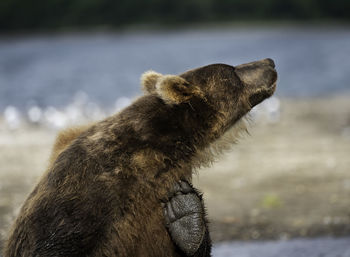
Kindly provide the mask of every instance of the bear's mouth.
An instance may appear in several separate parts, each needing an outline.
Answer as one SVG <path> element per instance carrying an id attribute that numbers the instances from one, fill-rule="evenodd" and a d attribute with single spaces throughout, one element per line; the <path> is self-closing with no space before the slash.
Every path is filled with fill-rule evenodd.
<path id="1" fill-rule="evenodd" d="M 267 87 L 263 87 L 259 89 L 250 96 L 249 99 L 250 106 L 253 107 L 257 105 L 266 99 L 272 96 L 274 93 L 276 89 L 277 83 L 277 76 L 276 78 L 273 83 L 272 83 Z"/>

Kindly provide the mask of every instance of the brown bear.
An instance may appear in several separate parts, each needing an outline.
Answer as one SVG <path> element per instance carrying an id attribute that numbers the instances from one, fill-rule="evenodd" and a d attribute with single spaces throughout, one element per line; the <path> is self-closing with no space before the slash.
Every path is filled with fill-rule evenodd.
<path id="1" fill-rule="evenodd" d="M 277 75 L 272 59 L 265 59 L 260 61 L 237 66 L 214 64 L 191 70 L 177 76 L 148 72 L 143 75 L 142 82 L 146 94 L 118 113 L 83 129 L 77 129 L 62 133 L 56 143 L 51 159 L 53 163 L 25 202 L 13 227 L 5 247 L 4 257 L 31 256 L 205 256 L 210 256 L 210 240 L 202 201 L 200 195 L 190 184 L 193 170 L 211 160 L 211 156 L 227 145 L 224 138 L 246 128 L 241 121 L 245 114 L 254 106 L 273 94 L 276 86 Z"/>

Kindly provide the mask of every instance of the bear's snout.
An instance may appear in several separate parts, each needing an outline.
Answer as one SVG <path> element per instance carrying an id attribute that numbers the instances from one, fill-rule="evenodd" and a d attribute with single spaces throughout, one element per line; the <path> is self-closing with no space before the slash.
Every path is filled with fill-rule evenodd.
<path id="1" fill-rule="evenodd" d="M 243 84 L 246 91 L 250 96 L 250 104 L 252 107 L 258 104 L 265 99 L 269 97 L 274 93 L 276 86 L 277 76 L 277 72 L 275 69 L 275 64 L 273 60 L 269 58 L 265 59 L 240 65 L 235 67 L 235 72 Z"/>
<path id="2" fill-rule="evenodd" d="M 269 58 L 261 60 L 240 65 L 235 67 L 235 71 L 237 75 L 244 84 L 252 89 L 256 88 L 257 89 L 263 87 L 268 88 L 277 81 L 277 73 L 275 69 L 275 64 L 273 60 Z"/>

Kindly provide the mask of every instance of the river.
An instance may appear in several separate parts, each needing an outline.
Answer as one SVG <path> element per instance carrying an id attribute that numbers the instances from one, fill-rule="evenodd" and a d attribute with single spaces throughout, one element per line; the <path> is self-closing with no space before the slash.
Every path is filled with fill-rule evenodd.
<path id="1" fill-rule="evenodd" d="M 217 29 L 194 29 L 186 30 L 139 32 L 61 34 L 11 37 L 0 37 L 0 111 L 10 104 L 22 110 L 34 104 L 43 107 L 52 106 L 57 107 L 64 106 L 71 102 L 76 95 L 83 94 L 89 97 L 90 101 L 105 107 L 113 106 L 119 97 L 133 97 L 141 93 L 139 86 L 139 78 L 142 72 L 152 69 L 162 73 L 179 73 L 191 68 L 213 63 L 225 63 L 235 65 L 268 57 L 275 59 L 279 76 L 278 96 L 295 97 L 312 97 L 339 93 L 350 90 L 350 29 L 337 27 L 301 27 L 249 28 L 234 27 Z"/>

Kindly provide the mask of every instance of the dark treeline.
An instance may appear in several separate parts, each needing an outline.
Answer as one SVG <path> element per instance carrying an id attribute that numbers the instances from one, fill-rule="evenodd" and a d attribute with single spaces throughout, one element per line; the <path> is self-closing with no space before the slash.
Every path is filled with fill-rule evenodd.
<path id="1" fill-rule="evenodd" d="M 350 0 L 344 0 L 167 0 L 44 0 L 0 0 L 0 31 L 54 29 L 65 27 L 113 26 L 118 27 L 125 25 L 145 23 L 162 25 L 201 22 L 260 20 L 322 20 L 335 19 L 341 21 L 350 21 Z"/>

